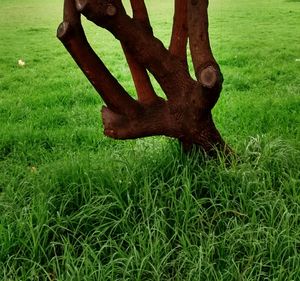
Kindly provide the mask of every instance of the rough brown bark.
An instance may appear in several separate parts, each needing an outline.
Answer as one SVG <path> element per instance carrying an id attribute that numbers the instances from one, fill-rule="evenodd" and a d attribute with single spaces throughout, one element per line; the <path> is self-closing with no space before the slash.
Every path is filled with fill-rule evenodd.
<path id="1" fill-rule="evenodd" d="M 218 65 L 212 54 L 209 42 L 208 29 L 207 0 L 175 0 L 174 18 L 172 34 L 169 49 L 165 48 L 161 41 L 154 36 L 150 23 L 144 0 L 130 0 L 133 13 L 132 17 L 127 15 L 121 0 L 65 0 L 64 11 L 64 20 L 58 29 L 58 37 L 106 103 L 102 110 L 102 115 L 105 135 L 117 139 L 126 139 L 157 135 L 163 135 L 179 139 L 185 148 L 189 150 L 194 144 L 209 153 L 216 148 L 229 152 L 230 150 L 226 145 L 215 126 L 212 118 L 211 111 L 219 97 L 222 85 L 222 76 Z M 131 97 L 111 74 L 89 45 L 84 33 L 80 20 L 82 14 L 97 25 L 108 30 L 120 41 L 132 74 L 138 97 L 137 101 Z M 152 86 L 147 71 L 151 72 L 167 96 L 167 100 L 163 100 L 157 96 Z M 190 48 L 197 81 L 193 80 L 189 73 L 187 65 L 187 43 L 189 37 Z"/>
<path id="2" fill-rule="evenodd" d="M 134 55 L 132 55 L 130 51 L 125 45 L 121 43 L 122 47 L 128 63 L 132 76 L 135 86 L 139 102 L 146 104 L 154 103 L 158 98 L 156 95 L 150 80 L 146 69 L 135 59 Z M 133 18 L 138 22 L 147 30 L 152 33 L 152 30 L 144 0 L 131 0 L 132 11 L 133 13 Z"/>
<path id="3" fill-rule="evenodd" d="M 172 33 L 171 40 L 169 48 L 170 53 L 180 58 L 186 66 L 187 68 L 187 52 L 186 52 L 188 37 L 187 14 L 187 0 L 175 0 L 174 3 L 174 13 Z"/>

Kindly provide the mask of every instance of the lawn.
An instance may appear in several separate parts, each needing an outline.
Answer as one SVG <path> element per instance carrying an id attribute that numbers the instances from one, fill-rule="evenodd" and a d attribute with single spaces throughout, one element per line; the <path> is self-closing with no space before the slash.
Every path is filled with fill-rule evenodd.
<path id="1" fill-rule="evenodd" d="M 155 137 L 129 141 L 116 141 L 103 136 L 100 112 L 102 101 L 55 36 L 57 27 L 62 19 L 62 0 L 1 0 L 0 19 L 0 272 L 0 280 L 79 280 L 142 280 L 205 280 L 300 280 L 300 27 L 300 2 L 280 0 L 210 0 L 210 30 L 212 47 L 225 78 L 222 95 L 213 113 L 216 124 L 223 136 L 239 155 L 239 159 L 227 165 L 221 155 L 218 159 L 207 159 L 199 154 L 187 156 L 181 152 L 176 141 L 161 137 Z M 87 35 L 92 45 L 110 69 L 131 94 L 135 95 L 130 75 L 119 45 L 111 35 L 84 20 Z M 147 0 L 155 34 L 168 44 L 172 18 L 172 0 Z M 25 61 L 25 66 L 18 66 L 18 59 Z"/>

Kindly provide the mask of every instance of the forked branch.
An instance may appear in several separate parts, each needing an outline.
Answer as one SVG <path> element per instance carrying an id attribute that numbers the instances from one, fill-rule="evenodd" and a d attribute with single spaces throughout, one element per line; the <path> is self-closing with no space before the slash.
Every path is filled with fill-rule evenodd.
<path id="1" fill-rule="evenodd" d="M 58 29 L 57 35 L 91 83 L 101 96 L 110 109 L 118 113 L 125 114 L 131 113 L 132 114 L 138 110 L 139 106 L 137 102 L 130 96 L 112 75 L 90 46 L 87 40 L 80 21 L 80 14 L 76 9 L 74 0 L 65 0 L 64 9 L 64 21 L 60 25 Z"/>
<path id="2" fill-rule="evenodd" d="M 100 94 L 107 105 L 102 108 L 102 116 L 104 127 L 104 132 L 107 136 L 117 139 L 126 139 L 157 135 L 164 135 L 178 139 L 185 147 L 190 148 L 195 145 L 208 152 L 217 147 L 221 150 L 229 151 L 213 122 L 211 110 L 217 101 L 221 90 L 222 80 L 220 69 L 213 56 L 210 46 L 208 34 L 208 0 L 175 0 L 175 10 L 171 40 L 169 50 L 153 34 L 144 0 L 130 0 L 133 13 L 132 18 L 127 15 L 121 0 L 65 0 L 64 22 L 60 26 L 58 30 L 58 36 L 79 66 Z M 138 95 L 138 101 L 133 100 L 124 89 L 112 75 L 90 46 L 85 36 L 80 20 L 80 14 L 85 15 L 89 20 L 111 32 L 121 43 L 129 65 Z M 166 101 L 159 98 L 155 93 L 148 75 L 147 71 L 151 72 L 160 85 L 167 97 Z M 193 62 L 198 82 L 191 78 L 187 65 L 187 41 L 189 37 L 190 47 Z"/>
<path id="3" fill-rule="evenodd" d="M 77 5 L 81 7 L 80 12 L 86 16 L 90 20 L 96 24 L 110 31 L 134 57 L 139 63 L 152 73 L 164 91 L 168 98 L 173 98 L 176 96 L 183 96 L 183 94 L 187 89 L 187 84 L 182 82 L 192 79 L 189 74 L 188 74 L 184 65 L 179 59 L 171 55 L 169 51 L 164 46 L 160 40 L 155 37 L 140 24 L 136 20 L 131 18 L 127 15 L 122 3 L 120 0 L 111 1 L 105 0 L 98 1 L 103 4 L 98 6 L 97 1 L 89 0 L 75 0 L 78 2 L 84 2 L 84 4 Z M 107 16 L 107 6 L 113 4 L 116 11 L 113 16 Z"/>

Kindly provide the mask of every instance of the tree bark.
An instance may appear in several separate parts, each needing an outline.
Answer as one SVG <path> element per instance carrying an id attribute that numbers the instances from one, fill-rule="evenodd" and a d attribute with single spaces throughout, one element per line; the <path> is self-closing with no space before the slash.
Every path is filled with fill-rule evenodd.
<path id="1" fill-rule="evenodd" d="M 102 114 L 105 135 L 117 139 L 129 139 L 157 135 L 163 135 L 180 140 L 186 150 L 196 145 L 209 154 L 217 148 L 229 154 L 230 150 L 223 140 L 213 122 L 211 111 L 218 99 L 221 91 L 223 79 L 220 69 L 212 54 L 209 41 L 208 28 L 208 0 L 175 0 L 173 26 L 169 49 L 166 49 L 160 40 L 154 36 L 148 15 L 146 6 L 143 0 L 130 0 L 133 13 L 132 17 L 127 15 L 121 0 L 65 0 L 64 11 L 64 20 L 58 29 L 58 37 L 106 103 L 102 110 Z M 120 41 L 130 69 L 137 93 L 138 100 L 134 100 L 111 74 L 89 45 L 80 21 L 81 15 L 110 32 Z M 166 95 L 167 100 L 157 97 L 148 75 L 148 70 L 155 78 Z M 197 80 L 193 79 L 189 73 L 187 61 L 187 45 L 188 39 Z"/>

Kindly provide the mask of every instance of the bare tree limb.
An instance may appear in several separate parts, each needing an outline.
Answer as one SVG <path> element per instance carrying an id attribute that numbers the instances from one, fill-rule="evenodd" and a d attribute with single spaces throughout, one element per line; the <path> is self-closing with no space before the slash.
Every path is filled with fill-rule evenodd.
<path id="1" fill-rule="evenodd" d="M 130 0 L 131 5 L 133 14 L 133 18 L 139 21 L 144 27 L 144 28 L 152 33 L 152 28 L 150 22 L 149 17 L 146 6 L 144 0 Z"/>
<path id="2" fill-rule="evenodd" d="M 57 35 L 76 62 L 85 74 L 94 87 L 99 93 L 109 108 L 114 111 L 123 114 L 131 113 L 137 111 L 139 107 L 138 103 L 132 98 L 130 96 L 112 75 L 90 46 L 87 40 L 82 27 L 80 19 L 80 13 L 76 10 L 74 0 L 65 0 L 64 5 L 64 21 L 60 25 L 57 32 Z"/>
<path id="3" fill-rule="evenodd" d="M 184 82 L 192 80 L 183 63 L 177 58 L 171 55 L 169 51 L 164 46 L 160 40 L 155 37 L 133 19 L 130 18 L 126 13 L 121 1 L 117 0 L 113 1 L 116 12 L 113 16 L 108 16 L 106 10 L 109 2 L 111 6 L 111 1 L 105 0 L 101 0 L 102 6 L 96 3 L 98 2 L 91 0 L 75 0 L 78 2 L 86 1 L 87 4 L 79 11 L 82 13 L 90 20 L 96 24 L 108 30 L 127 48 L 137 61 L 152 73 L 162 88 L 169 99 L 171 99 L 177 96 L 182 96 L 187 91 L 187 87 L 190 88 L 190 84 Z"/>
<path id="4" fill-rule="evenodd" d="M 121 44 L 127 61 L 129 67 L 131 72 L 139 102 L 146 104 L 152 103 L 159 100 L 158 96 L 157 96 L 151 83 L 150 79 L 146 70 L 141 64 L 137 62 L 135 58 L 126 47 L 125 45 Z"/>
<path id="5" fill-rule="evenodd" d="M 138 62 L 125 45 L 121 43 L 122 47 L 128 63 L 132 76 L 135 86 L 138 98 L 141 103 L 149 104 L 159 100 L 154 90 L 150 80 L 146 69 Z M 152 33 L 152 30 L 144 0 L 131 0 L 131 4 L 133 13 L 133 19 L 137 20 L 144 28 Z"/>
<path id="6" fill-rule="evenodd" d="M 64 15 L 64 22 L 58 27 L 58 36 L 79 66 L 103 98 L 107 105 L 102 108 L 102 116 L 105 135 L 117 139 L 126 139 L 157 135 L 163 135 L 178 139 L 188 149 L 195 145 L 208 153 L 217 148 L 229 154 L 230 150 L 223 140 L 215 126 L 212 117 L 211 110 L 219 98 L 222 84 L 222 77 L 219 67 L 212 54 L 209 41 L 208 30 L 208 0 L 175 0 L 175 10 L 171 40 L 169 51 L 153 34 L 144 0 L 131 0 L 133 12 L 133 19 L 127 15 L 121 0 L 65 0 Z M 132 99 L 105 66 L 92 49 L 87 40 L 80 21 L 80 13 L 96 24 L 108 30 L 120 41 L 127 59 L 137 91 L 139 101 Z M 147 70 L 153 74 L 167 96 L 167 102 L 156 96 L 148 75 Z M 186 50 L 188 37 L 190 38 L 190 46 L 193 63 L 198 81 L 193 80 L 189 74 L 187 66 L 187 54 Z"/>
<path id="7" fill-rule="evenodd" d="M 192 59 L 197 79 L 204 86 L 210 88 L 214 87 L 217 84 L 221 83 L 221 75 L 219 67 L 212 53 L 209 40 L 208 27 L 208 0 L 188 0 L 188 32 Z"/>
<path id="8" fill-rule="evenodd" d="M 105 130 L 105 135 L 111 137 L 115 139 L 133 139 L 141 137 L 151 136 L 158 135 L 168 135 L 173 136 L 175 131 L 174 127 L 170 121 L 170 116 L 167 114 L 168 110 L 168 106 L 166 102 L 161 102 L 163 103 L 152 104 L 145 106 L 143 106 L 143 110 L 141 114 L 135 118 L 128 116 L 121 115 L 114 112 L 105 107 L 102 108 L 102 117 Z"/>
<path id="9" fill-rule="evenodd" d="M 183 61 L 187 68 L 187 52 L 186 52 L 188 37 L 187 14 L 187 0 L 176 0 L 174 1 L 175 5 L 174 10 L 173 25 L 172 34 L 169 49 L 170 53 L 178 57 Z"/>

